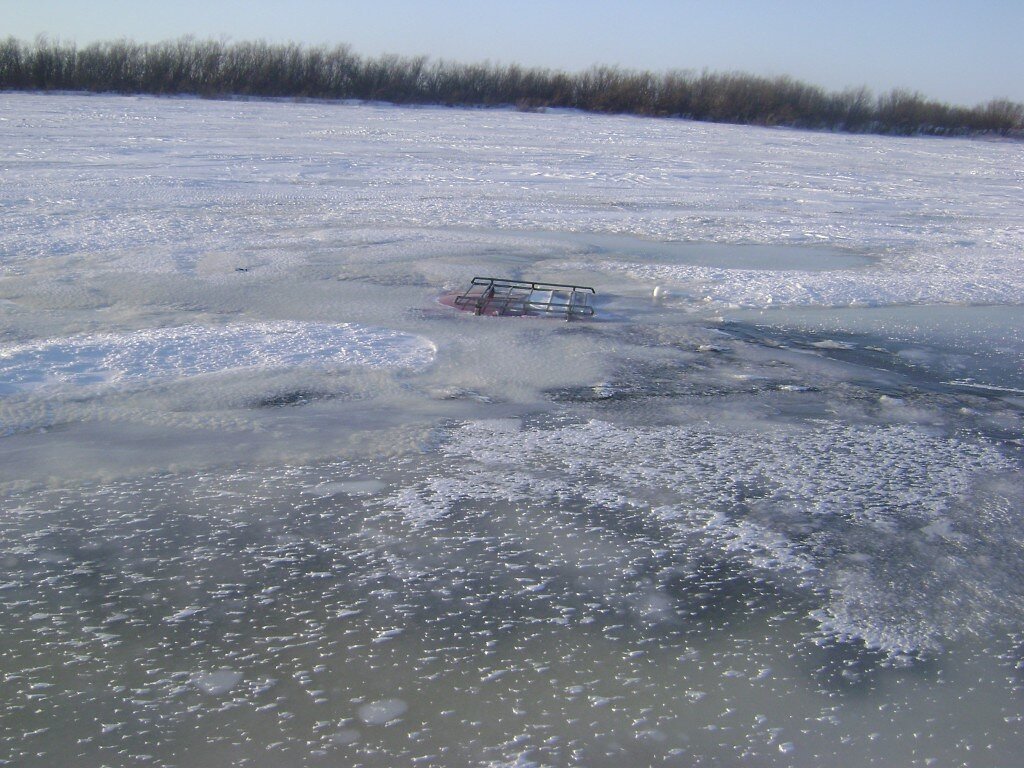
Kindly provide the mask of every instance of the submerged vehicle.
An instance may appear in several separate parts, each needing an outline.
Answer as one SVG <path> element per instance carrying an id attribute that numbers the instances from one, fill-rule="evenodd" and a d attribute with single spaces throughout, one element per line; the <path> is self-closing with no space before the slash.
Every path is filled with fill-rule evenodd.
<path id="1" fill-rule="evenodd" d="M 476 276 L 466 291 L 449 294 L 442 298 L 442 302 L 461 310 L 472 311 L 477 315 L 504 316 L 550 316 L 563 317 L 567 320 L 590 317 L 596 313 L 590 301 L 596 294 L 595 288 L 587 286 L 527 281 L 502 278 Z"/>

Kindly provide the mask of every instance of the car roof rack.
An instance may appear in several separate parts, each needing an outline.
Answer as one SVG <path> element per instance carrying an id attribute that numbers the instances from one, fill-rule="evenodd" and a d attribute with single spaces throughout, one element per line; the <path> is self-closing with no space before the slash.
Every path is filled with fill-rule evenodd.
<path id="1" fill-rule="evenodd" d="M 578 318 L 592 317 L 595 311 L 589 300 L 597 294 L 593 287 L 563 284 L 538 282 L 479 276 L 473 278 L 468 290 L 454 297 L 454 307 L 472 312 L 477 315 L 508 316 L 552 316 L 563 317 L 567 320 Z"/>

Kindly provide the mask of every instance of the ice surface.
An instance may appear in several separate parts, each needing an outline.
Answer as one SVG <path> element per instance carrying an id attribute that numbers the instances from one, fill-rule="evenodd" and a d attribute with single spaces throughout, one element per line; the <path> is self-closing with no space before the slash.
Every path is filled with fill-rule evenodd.
<path id="1" fill-rule="evenodd" d="M 1020 760 L 1024 574 L 1024 397 L 1024 167 L 1019 142 L 833 135 L 582 114 L 100 96 L 2 94 L 0 125 L 0 613 L 0 759 L 27 766 L 152 764 L 343 765 L 1015 765 Z M 597 318 L 583 323 L 477 317 L 442 306 L 437 298 L 479 274 L 596 286 Z"/>

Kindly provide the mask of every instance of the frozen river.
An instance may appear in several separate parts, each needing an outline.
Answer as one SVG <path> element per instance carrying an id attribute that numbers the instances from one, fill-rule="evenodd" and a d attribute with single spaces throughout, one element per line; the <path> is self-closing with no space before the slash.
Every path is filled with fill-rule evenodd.
<path id="1" fill-rule="evenodd" d="M 1008 142 L 846 136 L 578 114 L 0 93 L 0 765 L 589 766 L 795 765 L 1017 766 L 1024 745 L 1024 146 Z M 597 317 L 589 321 L 478 317 L 442 306 L 437 297 L 481 274 L 595 286 Z"/>

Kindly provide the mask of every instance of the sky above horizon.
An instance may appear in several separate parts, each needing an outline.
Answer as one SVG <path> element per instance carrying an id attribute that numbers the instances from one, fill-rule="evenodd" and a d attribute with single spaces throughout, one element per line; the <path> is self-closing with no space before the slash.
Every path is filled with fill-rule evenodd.
<path id="1" fill-rule="evenodd" d="M 322 45 L 349 44 L 356 53 L 368 56 L 390 53 L 464 62 L 488 62 L 577 71 L 597 64 L 647 70 L 738 71 L 767 76 L 785 75 L 832 90 L 866 86 L 877 94 L 901 87 L 941 101 L 972 106 L 998 97 L 1024 102 L 1024 62 L 1019 45 L 1024 35 L 1024 0 L 860 0 L 841 4 L 824 0 L 631 0 L 508 0 L 499 4 L 470 0 L 419 3 L 414 0 L 187 0 L 153 3 L 142 0 L 0 0 L 0 37 L 12 36 L 29 42 L 39 34 L 83 46 L 93 42 L 126 38 L 145 43 L 191 35 L 230 41 L 256 40 Z"/>

